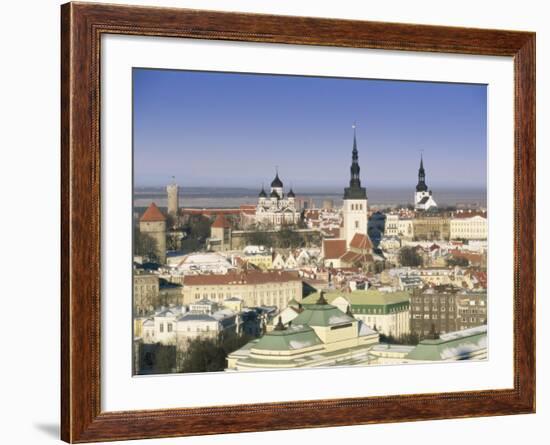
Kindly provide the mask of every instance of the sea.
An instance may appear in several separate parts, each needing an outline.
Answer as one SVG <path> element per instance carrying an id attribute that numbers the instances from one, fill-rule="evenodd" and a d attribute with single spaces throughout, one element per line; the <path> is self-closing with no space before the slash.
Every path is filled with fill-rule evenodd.
<path id="1" fill-rule="evenodd" d="M 194 187 L 179 186 L 179 206 L 185 208 L 236 208 L 244 204 L 257 204 L 259 190 L 250 188 Z M 433 195 L 439 207 L 448 207 L 487 208 L 487 193 L 485 188 L 443 188 L 434 190 Z M 367 192 L 370 208 L 391 208 L 404 207 L 413 203 L 414 188 L 367 188 Z M 327 188 L 306 190 L 296 194 L 296 199 L 307 202 L 310 207 L 321 207 L 326 200 L 331 201 L 335 208 L 342 205 L 343 192 L 342 188 Z M 166 189 L 162 187 L 135 187 L 134 192 L 134 208 L 147 207 L 151 202 L 155 202 L 159 207 L 167 207 Z"/>

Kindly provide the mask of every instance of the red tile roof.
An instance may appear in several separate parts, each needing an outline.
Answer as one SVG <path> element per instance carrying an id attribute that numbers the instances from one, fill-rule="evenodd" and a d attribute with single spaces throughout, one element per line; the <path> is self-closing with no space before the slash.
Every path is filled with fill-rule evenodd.
<path id="1" fill-rule="evenodd" d="M 216 228 L 228 228 L 231 226 L 230 225 L 225 218 L 223 214 L 218 214 L 215 221 L 214 222 L 211 227 Z"/>
<path id="2" fill-rule="evenodd" d="M 350 248 L 360 249 L 364 250 L 368 250 L 372 249 L 373 246 L 371 241 L 369 237 L 368 236 L 364 234 L 356 233 L 352 239 L 350 243 Z"/>
<path id="3" fill-rule="evenodd" d="M 139 221 L 146 222 L 153 222 L 166 221 L 165 217 L 160 210 L 153 201 L 141 217 Z"/>
<path id="4" fill-rule="evenodd" d="M 348 251 L 340 258 L 342 262 L 354 264 L 357 263 L 364 263 L 371 262 L 374 260 L 373 259 L 372 255 L 368 254 L 363 254 L 350 251 Z"/>
<path id="5" fill-rule="evenodd" d="M 250 205 L 244 204 L 240 206 L 240 209 L 241 213 L 245 214 L 252 215 L 256 213 L 256 206 L 254 205 Z"/>
<path id="6" fill-rule="evenodd" d="M 323 239 L 323 253 L 325 259 L 336 259 L 341 257 L 346 251 L 346 241 L 342 239 Z"/>
<path id="7" fill-rule="evenodd" d="M 241 273 L 215 274 L 199 275 L 189 275 L 184 277 L 183 282 L 184 286 L 219 285 L 236 285 L 247 284 L 251 285 L 260 284 L 264 284 L 278 282 L 302 281 L 297 272 L 277 271 L 266 272 L 254 271 L 248 271 Z"/>

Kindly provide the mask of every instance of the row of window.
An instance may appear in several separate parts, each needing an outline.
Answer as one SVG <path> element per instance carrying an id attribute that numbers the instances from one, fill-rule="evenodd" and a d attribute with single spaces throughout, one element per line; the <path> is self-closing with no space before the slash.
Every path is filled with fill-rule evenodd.
<path id="1" fill-rule="evenodd" d="M 432 308 L 429 306 L 424 306 L 424 311 L 429 312 L 430 310 L 435 311 L 437 311 L 437 308 Z M 423 311 L 422 310 L 422 306 L 413 306 L 413 310 L 419 312 Z M 446 307 L 444 306 L 440 306 L 439 311 L 440 312 L 444 312 L 446 311 Z M 455 310 L 453 306 L 449 306 L 448 311 L 450 312 L 454 312 L 454 310 Z"/>
<path id="2" fill-rule="evenodd" d="M 287 290 L 269 291 L 264 291 L 248 293 L 249 292 L 237 292 L 235 293 L 237 296 L 244 297 L 252 296 L 253 298 L 276 297 L 291 297 L 295 291 L 292 289 L 285 289 Z M 222 301 L 226 298 L 231 298 L 234 294 L 230 292 L 226 293 L 221 292 L 219 293 L 195 293 L 194 296 L 195 300 L 206 299 L 217 301 Z"/>

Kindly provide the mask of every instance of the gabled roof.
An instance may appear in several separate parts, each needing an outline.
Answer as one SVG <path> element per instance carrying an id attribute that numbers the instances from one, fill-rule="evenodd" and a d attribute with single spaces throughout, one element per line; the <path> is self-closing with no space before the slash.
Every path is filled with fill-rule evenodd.
<path id="1" fill-rule="evenodd" d="M 166 218 L 159 209 L 153 201 L 141 217 L 139 221 L 146 222 L 155 222 L 166 221 Z"/>
<path id="2" fill-rule="evenodd" d="M 346 251 L 346 241 L 343 239 L 324 239 L 323 242 L 323 251 L 325 259 L 337 259 L 344 255 Z"/>
<path id="3" fill-rule="evenodd" d="M 367 234 L 355 233 L 350 243 L 350 248 L 361 249 L 372 249 L 373 246 L 371 241 Z"/>
<path id="4" fill-rule="evenodd" d="M 342 262 L 355 264 L 356 263 L 364 263 L 373 262 L 373 256 L 370 254 L 366 254 L 349 251 L 348 250 L 345 254 L 340 257 L 340 258 Z"/>

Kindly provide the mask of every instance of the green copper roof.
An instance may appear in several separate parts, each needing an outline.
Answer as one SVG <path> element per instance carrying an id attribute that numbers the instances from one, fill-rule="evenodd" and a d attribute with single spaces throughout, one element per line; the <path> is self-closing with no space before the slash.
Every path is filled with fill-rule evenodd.
<path id="1" fill-rule="evenodd" d="M 355 321 L 355 319 L 347 315 L 336 307 L 329 304 L 312 304 L 304 308 L 304 309 L 292 322 L 293 325 L 302 325 L 326 327 Z M 318 295 L 315 300 L 316 302 L 318 299 Z"/>
<path id="2" fill-rule="evenodd" d="M 365 306 L 372 305 L 381 306 L 409 302 L 410 296 L 408 292 L 383 292 L 376 290 L 357 290 L 350 292 L 345 292 L 333 291 L 325 293 L 324 295 L 327 301 L 331 304 L 337 297 L 342 297 L 351 303 L 352 306 Z M 319 293 L 314 293 L 305 298 L 302 302 L 303 306 L 315 304 L 319 297 Z"/>
<path id="3" fill-rule="evenodd" d="M 481 351 L 487 347 L 487 337 L 486 326 L 480 326 L 480 327 L 444 334 L 439 339 L 433 340 L 422 340 L 406 357 L 406 359 L 428 361 L 434 361 L 452 359 L 456 360 L 467 359 L 474 353 Z"/>
<path id="4" fill-rule="evenodd" d="M 322 344 L 322 342 L 312 328 L 305 326 L 295 326 L 279 331 L 272 331 L 267 333 L 262 337 L 258 341 L 252 348 L 258 350 L 264 350 L 289 351 L 302 349 Z"/>

